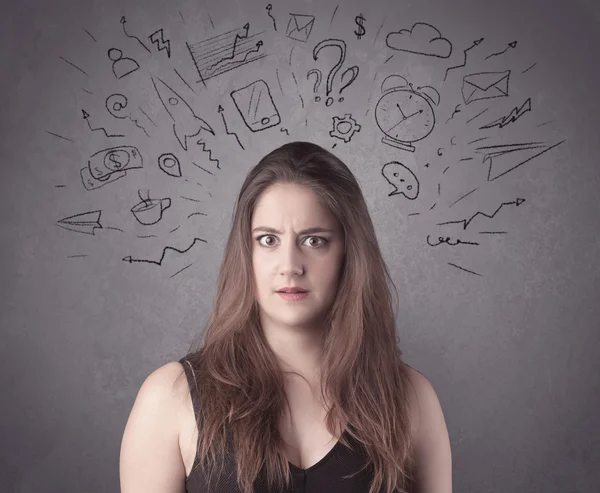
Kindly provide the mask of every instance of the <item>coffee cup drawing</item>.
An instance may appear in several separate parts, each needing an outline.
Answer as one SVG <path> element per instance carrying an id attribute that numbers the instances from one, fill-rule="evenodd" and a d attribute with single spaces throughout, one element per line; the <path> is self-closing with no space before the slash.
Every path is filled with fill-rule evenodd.
<path id="1" fill-rule="evenodd" d="M 149 199 L 144 199 L 133 207 L 131 211 L 139 223 L 146 225 L 152 225 L 158 223 L 162 218 L 163 212 L 171 206 L 171 198 L 153 199 L 147 198 Z"/>

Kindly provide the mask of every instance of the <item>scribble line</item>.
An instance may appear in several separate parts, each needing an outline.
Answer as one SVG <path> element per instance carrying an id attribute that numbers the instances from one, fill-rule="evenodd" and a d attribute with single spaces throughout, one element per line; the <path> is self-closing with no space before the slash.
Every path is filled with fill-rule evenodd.
<path id="1" fill-rule="evenodd" d="M 200 215 L 207 216 L 207 214 L 200 212 L 195 212 L 193 213 L 192 213 L 188 215 L 188 219 L 190 219 L 192 217 L 196 215 Z"/>
<path id="2" fill-rule="evenodd" d="M 293 71 L 292 73 L 292 77 L 295 83 L 298 90 L 298 95 L 301 102 L 302 108 L 306 107 L 305 106 L 304 101 L 301 94 L 300 93 L 299 86 L 295 75 Z"/>
<path id="3" fill-rule="evenodd" d="M 483 137 L 476 139 L 467 143 L 467 145 L 470 144 L 478 142 L 482 140 L 485 140 L 489 138 L 490 137 Z"/>
<path id="4" fill-rule="evenodd" d="M 521 72 L 524 73 L 525 73 L 537 65 L 537 62 L 536 62 L 529 67 L 523 71 Z"/>
<path id="5" fill-rule="evenodd" d="M 333 21 L 337 11 L 339 7 L 339 3 L 334 10 L 334 11 L 331 18 L 330 23 L 330 27 Z"/>
<path id="6" fill-rule="evenodd" d="M 188 268 L 192 265 L 193 265 L 194 262 L 193 262 L 188 265 L 184 267 L 169 277 L 172 278 L 174 277 Z"/>
<path id="7" fill-rule="evenodd" d="M 138 107 L 140 110 L 157 129 L 159 127 L 156 124 L 146 112 L 140 107 Z"/>
<path id="8" fill-rule="evenodd" d="M 373 43 L 374 45 L 376 41 L 378 36 L 379 36 L 380 32 L 382 29 L 385 22 L 385 17 L 384 20 L 381 25 L 374 39 Z"/>
<path id="9" fill-rule="evenodd" d="M 183 82 L 190 90 L 196 94 L 194 90 L 183 77 L 177 70 L 177 69 L 174 68 L 175 73 L 176 73 Z"/>
<path id="10" fill-rule="evenodd" d="M 459 198 L 452 203 L 449 207 L 449 208 L 456 204 L 457 203 L 461 200 L 465 198 L 472 193 L 477 190 L 478 190 L 479 187 L 477 187 Z"/>
<path id="11" fill-rule="evenodd" d="M 201 169 L 206 172 L 214 176 L 214 175 L 215 174 L 192 161 L 192 164 L 200 169 Z"/>
<path id="12" fill-rule="evenodd" d="M 468 123 L 470 122 L 482 114 L 489 110 L 489 108 L 487 108 L 485 109 L 467 121 L 466 123 Z"/>
<path id="13" fill-rule="evenodd" d="M 281 94 L 285 94 L 282 87 L 281 81 L 279 77 L 278 69 L 276 69 L 276 77 L 279 85 L 280 91 L 283 93 Z"/>
<path id="14" fill-rule="evenodd" d="M 477 216 L 481 215 L 490 219 L 494 218 L 497 213 L 505 206 L 510 205 L 514 205 L 518 206 L 522 204 L 526 199 L 519 198 L 514 201 L 506 202 L 502 203 L 494 212 L 493 214 L 489 215 L 483 212 L 479 211 L 472 216 L 468 219 L 439 223 L 436 225 L 457 224 L 463 224 L 463 229 L 466 230 L 468 226 Z"/>
<path id="15" fill-rule="evenodd" d="M 478 273 L 467 269 L 459 266 L 453 263 L 448 262 L 448 265 L 450 265 L 454 267 L 464 271 L 478 276 L 482 276 L 482 275 Z"/>
<path id="16" fill-rule="evenodd" d="M 84 31 L 92 38 L 94 42 L 98 42 L 97 41 L 94 37 L 87 29 L 83 28 Z"/>
<path id="17" fill-rule="evenodd" d="M 74 141 L 68 138 L 55 133 L 51 132 L 47 130 L 46 131 L 46 132 L 61 139 L 66 140 L 70 142 L 74 143 Z"/>
<path id="18" fill-rule="evenodd" d="M 474 41 L 472 45 L 463 51 L 464 56 L 464 60 L 462 64 L 450 67 L 446 69 L 444 80 L 445 81 L 450 70 L 461 68 L 466 66 L 467 60 L 467 52 L 473 48 L 481 43 L 484 39 L 485 38 L 481 38 L 475 41 Z"/>
<path id="19" fill-rule="evenodd" d="M 183 199 L 198 203 L 202 203 L 202 201 L 195 199 L 183 196 L 179 196 Z"/>
<path id="20" fill-rule="evenodd" d="M 194 239 L 190 246 L 185 249 L 180 250 L 176 248 L 168 246 L 163 249 L 162 254 L 159 260 L 157 261 L 145 259 L 135 259 L 130 256 L 126 256 L 121 260 L 131 263 L 135 262 L 138 263 L 150 263 L 161 266 L 166 254 L 168 250 L 172 250 L 181 254 L 187 253 L 190 249 L 194 247 L 197 242 L 200 241 L 207 243 L 207 241 L 203 239 L 199 238 L 194 238 Z"/>
<path id="21" fill-rule="evenodd" d="M 227 135 L 234 135 L 238 143 L 243 150 L 246 150 L 239 139 L 238 135 L 234 132 L 230 132 L 227 126 L 227 125 L 223 111 L 222 107 L 219 107 L 223 122 L 226 132 Z"/>
<path id="22" fill-rule="evenodd" d="M 89 77 L 90 77 L 88 73 L 68 60 L 59 55 L 59 59 L 60 58 L 67 63 L 78 70 L 82 73 Z"/>

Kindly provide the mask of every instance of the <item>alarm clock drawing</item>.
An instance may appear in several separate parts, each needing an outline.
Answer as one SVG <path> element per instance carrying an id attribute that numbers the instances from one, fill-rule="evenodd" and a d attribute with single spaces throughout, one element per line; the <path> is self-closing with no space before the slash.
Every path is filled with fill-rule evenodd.
<path id="1" fill-rule="evenodd" d="M 435 114 L 433 106 L 439 105 L 440 97 L 436 89 L 430 86 L 426 86 L 415 88 L 403 77 L 395 75 L 390 75 L 382 83 L 382 95 L 375 108 L 375 117 L 377 125 L 385 135 L 382 139 L 382 143 L 407 151 L 414 152 L 416 148 L 412 144 L 425 138 L 431 133 L 435 125 Z"/>

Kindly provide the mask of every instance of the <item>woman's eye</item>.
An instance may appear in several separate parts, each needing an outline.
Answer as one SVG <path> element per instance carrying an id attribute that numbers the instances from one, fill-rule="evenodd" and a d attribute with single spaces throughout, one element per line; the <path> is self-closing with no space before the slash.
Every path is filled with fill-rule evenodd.
<path id="1" fill-rule="evenodd" d="M 305 239 L 305 241 L 308 240 L 316 239 L 320 241 L 321 241 L 321 245 L 323 245 L 327 244 L 329 240 L 325 238 L 317 236 L 310 236 Z M 258 237 L 257 236 L 256 240 L 263 245 L 267 246 L 271 246 L 271 244 L 267 244 L 261 243 L 262 238 L 275 238 L 271 235 L 263 235 Z M 310 246 L 317 247 L 319 246 L 319 242 L 315 245 L 314 241 Z"/>

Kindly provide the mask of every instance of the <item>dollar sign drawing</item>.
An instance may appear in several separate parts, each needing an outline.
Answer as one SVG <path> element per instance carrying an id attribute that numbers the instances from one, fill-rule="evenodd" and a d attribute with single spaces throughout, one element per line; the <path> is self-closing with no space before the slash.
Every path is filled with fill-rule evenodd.
<path id="1" fill-rule="evenodd" d="M 366 31 L 363 24 L 366 19 L 364 18 L 362 13 L 355 17 L 355 21 L 358 26 L 358 30 L 353 31 L 357 35 L 357 39 L 359 39 L 360 40 L 363 35 L 365 35 Z"/>

